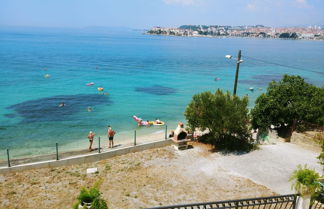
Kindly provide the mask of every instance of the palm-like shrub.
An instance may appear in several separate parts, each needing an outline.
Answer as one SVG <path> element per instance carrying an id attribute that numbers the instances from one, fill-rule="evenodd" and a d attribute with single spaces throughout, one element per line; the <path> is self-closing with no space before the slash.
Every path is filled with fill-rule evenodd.
<path id="1" fill-rule="evenodd" d="M 302 167 L 300 164 L 295 171 L 293 173 L 289 180 L 293 181 L 292 188 L 303 196 L 309 196 L 313 195 L 316 191 L 320 189 L 320 184 L 318 183 L 320 179 L 320 175 L 314 170 L 307 168 L 307 166 Z"/>
<path id="2" fill-rule="evenodd" d="M 73 205 L 73 209 L 78 209 L 80 204 L 83 208 L 87 208 L 86 205 L 87 204 L 91 204 L 91 209 L 108 209 L 107 205 L 105 200 L 101 199 L 100 195 L 101 195 L 100 191 L 99 190 L 99 183 L 96 183 L 92 188 L 88 189 L 86 188 L 82 188 L 77 198 L 79 200 Z"/>

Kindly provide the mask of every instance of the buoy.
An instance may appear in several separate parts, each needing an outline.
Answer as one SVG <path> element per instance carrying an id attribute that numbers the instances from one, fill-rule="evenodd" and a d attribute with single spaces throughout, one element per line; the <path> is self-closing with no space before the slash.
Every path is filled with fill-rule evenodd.
<path id="1" fill-rule="evenodd" d="M 97 87 L 98 91 L 103 91 L 105 89 L 102 87 L 98 87 L 98 89 Z"/>

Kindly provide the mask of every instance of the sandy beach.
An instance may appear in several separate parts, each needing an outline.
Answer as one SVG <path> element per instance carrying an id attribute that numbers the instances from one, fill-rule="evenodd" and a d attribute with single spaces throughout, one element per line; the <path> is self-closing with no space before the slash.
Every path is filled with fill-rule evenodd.
<path id="1" fill-rule="evenodd" d="M 193 143 L 193 148 L 183 151 L 178 151 L 172 146 L 123 155 L 94 163 L 60 167 L 51 169 L 47 168 L 0 175 L 0 195 L 1 201 L 0 208 L 34 208 L 35 204 L 42 208 L 71 208 L 82 186 L 92 186 L 97 180 L 102 180 L 101 190 L 103 198 L 107 200 L 109 208 L 118 209 L 132 209 L 174 204 L 256 197 L 291 193 L 288 178 L 297 165 L 306 163 L 317 170 L 321 168 L 314 157 L 318 154 L 293 144 L 279 142 L 273 145 L 262 145 L 260 149 L 244 155 L 224 155 L 220 153 L 213 153 L 210 146 L 197 143 Z M 86 168 L 97 167 L 99 171 L 97 174 L 86 174 Z"/>

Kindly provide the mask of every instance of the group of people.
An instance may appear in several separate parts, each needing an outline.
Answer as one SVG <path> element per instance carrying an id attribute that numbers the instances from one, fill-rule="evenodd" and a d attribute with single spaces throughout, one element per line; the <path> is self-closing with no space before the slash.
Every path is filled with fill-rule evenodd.
<path id="1" fill-rule="evenodd" d="M 137 121 L 137 125 L 140 126 L 150 126 L 155 124 L 153 123 L 158 124 L 163 124 L 163 122 L 157 118 L 156 119 L 155 121 L 151 121 L 147 120 L 145 121 L 141 120 L 141 119 Z"/>
<path id="2" fill-rule="evenodd" d="M 177 128 L 173 131 L 170 132 L 172 133 L 168 136 L 171 138 L 171 137 L 175 140 L 181 140 L 186 139 L 186 138 L 188 134 L 184 127 L 184 124 L 181 122 L 179 122 Z M 114 137 L 116 133 L 109 124 L 107 127 L 107 136 L 109 141 L 108 144 L 108 148 L 113 148 L 114 146 Z M 96 134 L 92 131 L 90 131 L 88 135 L 89 143 L 89 151 L 93 151 L 92 144 L 93 146 L 94 137 Z M 158 118 L 157 120 L 156 118 L 155 123 L 161 123 L 161 122 Z"/>
<path id="3" fill-rule="evenodd" d="M 108 148 L 113 148 L 114 146 L 114 137 L 116 133 L 109 124 L 108 126 L 107 133 L 108 140 L 109 140 L 108 144 Z M 94 140 L 94 136 L 97 135 L 92 131 L 90 131 L 88 135 L 89 143 L 90 143 L 89 146 L 89 151 L 90 151 L 94 150 L 92 149 L 92 145 Z"/>

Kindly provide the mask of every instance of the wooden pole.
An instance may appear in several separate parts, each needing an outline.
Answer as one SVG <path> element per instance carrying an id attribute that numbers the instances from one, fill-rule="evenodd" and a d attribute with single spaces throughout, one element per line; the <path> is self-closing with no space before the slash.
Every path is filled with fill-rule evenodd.
<path id="1" fill-rule="evenodd" d="M 7 149 L 7 157 L 8 167 L 11 167 L 9 153 L 9 149 Z"/>
<path id="2" fill-rule="evenodd" d="M 101 151 L 100 148 L 101 150 L 100 145 L 100 137 L 99 135 L 98 142 L 98 153 L 101 153 Z"/>
<path id="3" fill-rule="evenodd" d="M 239 73 L 239 69 L 241 61 L 241 50 L 239 50 L 237 59 L 236 70 L 235 79 L 234 86 L 234 90 L 233 94 L 235 97 L 237 89 L 237 85 Z"/>
<path id="4" fill-rule="evenodd" d="M 59 160 L 58 151 L 58 143 L 56 143 L 56 160 Z"/>

